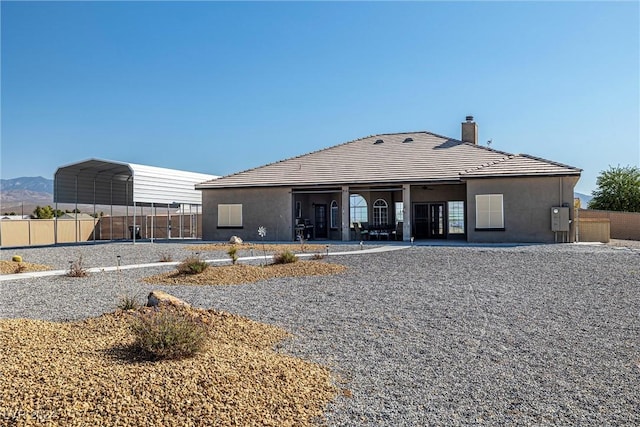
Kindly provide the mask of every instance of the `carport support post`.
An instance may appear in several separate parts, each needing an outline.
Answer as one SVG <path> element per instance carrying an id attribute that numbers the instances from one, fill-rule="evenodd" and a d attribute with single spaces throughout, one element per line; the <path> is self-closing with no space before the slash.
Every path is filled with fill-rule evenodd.
<path id="1" fill-rule="evenodd" d="M 350 235 L 350 221 L 349 217 L 350 213 L 349 202 L 350 199 L 349 188 L 348 186 L 342 186 L 341 203 L 342 210 L 341 211 L 341 219 L 342 241 L 349 241 L 351 236 Z"/>
<path id="2" fill-rule="evenodd" d="M 403 241 L 411 241 L 411 199 L 410 194 L 411 188 L 410 184 L 403 184 L 402 192 L 403 202 Z"/>
<path id="3" fill-rule="evenodd" d="M 136 213 L 137 209 L 136 202 L 134 199 L 133 206 L 133 226 L 131 234 L 132 234 L 132 242 L 135 246 L 136 236 L 136 232 L 135 234 L 136 228 Z"/>

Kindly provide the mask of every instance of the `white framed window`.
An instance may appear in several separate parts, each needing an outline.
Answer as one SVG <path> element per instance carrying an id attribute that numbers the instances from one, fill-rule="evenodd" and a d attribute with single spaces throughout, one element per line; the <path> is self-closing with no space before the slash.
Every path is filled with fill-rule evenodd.
<path id="1" fill-rule="evenodd" d="M 339 217 L 338 204 L 336 200 L 331 201 L 330 210 L 330 228 L 338 228 L 339 221 Z"/>
<path id="2" fill-rule="evenodd" d="M 504 229 L 503 194 L 487 194 L 485 195 L 476 195 L 476 229 Z"/>
<path id="3" fill-rule="evenodd" d="M 366 200 L 359 194 L 351 194 L 350 197 L 350 219 L 351 223 L 356 222 L 368 222 L 368 208 Z"/>
<path id="4" fill-rule="evenodd" d="M 243 227 L 242 210 L 242 204 L 218 204 L 218 227 Z"/>
<path id="5" fill-rule="evenodd" d="M 388 225 L 388 206 L 387 202 L 383 199 L 377 199 L 373 205 L 373 223 L 375 226 L 382 225 Z"/>
<path id="6" fill-rule="evenodd" d="M 465 230 L 464 215 L 464 201 L 449 201 L 447 209 L 448 231 L 449 234 L 464 234 Z"/>

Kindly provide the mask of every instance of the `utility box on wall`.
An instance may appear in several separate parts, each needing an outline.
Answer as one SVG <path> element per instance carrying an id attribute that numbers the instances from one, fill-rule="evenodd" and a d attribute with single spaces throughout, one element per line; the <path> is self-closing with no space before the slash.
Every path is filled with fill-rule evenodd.
<path id="1" fill-rule="evenodd" d="M 570 231 L 569 207 L 551 207 L 551 228 L 553 232 L 566 232 Z"/>

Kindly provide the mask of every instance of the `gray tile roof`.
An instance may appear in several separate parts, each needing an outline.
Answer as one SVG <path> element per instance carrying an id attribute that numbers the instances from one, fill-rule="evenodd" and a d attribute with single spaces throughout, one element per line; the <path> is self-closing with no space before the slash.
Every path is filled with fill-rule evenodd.
<path id="1" fill-rule="evenodd" d="M 239 187 L 272 186 L 296 186 L 358 184 L 386 184 L 420 182 L 458 181 L 465 178 L 497 176 L 580 175 L 581 169 L 526 155 L 515 155 L 426 132 L 402 133 L 374 135 L 281 161 L 198 184 L 196 189 Z"/>

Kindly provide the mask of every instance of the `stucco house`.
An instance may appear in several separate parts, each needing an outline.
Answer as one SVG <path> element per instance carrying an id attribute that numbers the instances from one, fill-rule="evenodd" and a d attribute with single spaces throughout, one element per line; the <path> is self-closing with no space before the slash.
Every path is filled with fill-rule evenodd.
<path id="1" fill-rule="evenodd" d="M 408 240 L 413 239 L 461 239 L 470 242 L 544 242 L 573 241 L 573 193 L 582 169 L 524 154 L 512 154 L 477 145 L 478 128 L 471 115 L 462 124 L 462 136 L 460 140 L 425 132 L 415 132 L 374 135 L 285 160 L 197 184 L 196 189 L 202 190 L 203 214 L 203 240 L 226 240 L 234 234 L 253 241 L 258 239 L 257 227 L 266 226 L 268 240 L 291 241 L 300 236 L 313 239 L 349 241 L 370 238 Z"/>

